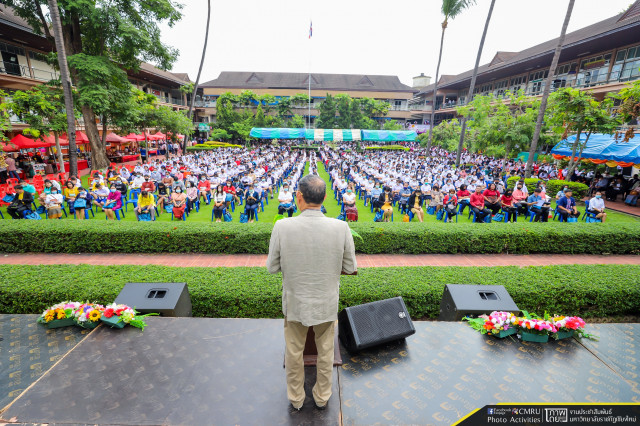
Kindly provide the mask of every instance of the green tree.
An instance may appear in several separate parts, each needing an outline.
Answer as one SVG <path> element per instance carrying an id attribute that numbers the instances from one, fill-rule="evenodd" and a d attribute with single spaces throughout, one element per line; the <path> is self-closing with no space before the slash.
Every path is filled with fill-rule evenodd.
<path id="1" fill-rule="evenodd" d="M 495 0 L 491 0 L 490 8 L 489 9 L 479 47 L 474 68 L 468 93 L 469 101 L 472 101 L 474 96 L 475 86 L 479 65 L 480 59 L 481 58 L 484 45 L 488 28 L 491 18 L 493 10 L 495 4 Z M 466 124 L 466 120 L 463 116 L 461 131 L 459 141 L 457 148 L 456 162 L 456 166 L 459 166 L 464 142 Z"/>
<path id="2" fill-rule="evenodd" d="M 156 108 L 154 112 L 155 114 L 154 120 L 155 128 L 166 134 L 170 134 L 173 141 L 177 141 L 177 134 L 189 134 L 193 127 L 193 122 L 184 111 L 177 111 L 166 105 L 163 105 Z"/>
<path id="3" fill-rule="evenodd" d="M 284 119 L 284 117 L 291 115 L 292 111 L 291 109 L 292 107 L 292 101 L 290 97 L 289 97 L 284 96 L 279 99 L 277 106 L 277 112 L 278 116 Z"/>
<path id="4" fill-rule="evenodd" d="M 543 126 L 544 117 L 546 112 L 551 87 L 564 42 L 566 32 L 574 6 L 575 0 L 569 0 L 568 6 L 558 42 L 557 42 L 553 58 L 549 69 L 547 78 L 544 87 L 533 136 L 525 169 L 525 177 L 530 178 L 535 155 L 537 150 L 537 146 Z"/>
<path id="5" fill-rule="evenodd" d="M 234 123 L 240 120 L 240 114 L 233 108 L 237 98 L 230 92 L 226 92 L 219 96 L 216 102 L 216 123 L 218 127 L 227 131 L 231 132 Z"/>
<path id="6" fill-rule="evenodd" d="M 301 116 L 297 114 L 290 119 L 289 124 L 288 122 L 289 127 L 296 128 L 304 128 L 305 126 L 305 122 L 304 117 Z"/>
<path id="7" fill-rule="evenodd" d="M 0 89 L 0 141 L 8 141 L 6 134 L 10 127 L 9 104 L 5 102 L 6 93 Z"/>
<path id="8" fill-rule="evenodd" d="M 259 104 L 256 110 L 255 116 L 252 125 L 252 127 L 266 127 L 267 123 L 267 120 L 264 113 L 263 108 L 261 104 Z"/>
<path id="9" fill-rule="evenodd" d="M 437 67 L 432 99 L 432 109 L 431 113 L 429 134 L 427 148 L 430 150 L 432 138 L 432 132 L 435 115 L 435 108 L 437 92 L 438 81 L 443 49 L 445 31 L 447 28 L 449 19 L 453 19 L 459 15 L 465 9 L 475 3 L 475 0 L 442 0 L 441 10 L 444 17 L 444 20 L 441 25 L 442 29 Z"/>
<path id="10" fill-rule="evenodd" d="M 453 151 L 457 145 L 459 139 L 461 127 L 459 122 L 456 118 L 451 120 L 445 121 L 433 129 L 432 140 L 432 144 L 443 148 L 450 151 Z M 428 143 L 428 133 L 421 133 L 417 139 L 422 147 L 426 147 Z"/>
<path id="11" fill-rule="evenodd" d="M 383 130 L 402 130 L 403 128 L 404 127 L 395 120 L 388 120 L 387 122 L 386 120 L 383 126 Z"/>
<path id="12" fill-rule="evenodd" d="M 622 117 L 610 115 L 613 107 L 613 100 L 610 96 L 601 101 L 595 100 L 592 94 L 573 88 L 564 88 L 553 93 L 550 97 L 547 120 L 553 128 L 556 133 L 562 134 L 562 140 L 571 134 L 575 134 L 576 138 L 572 146 L 572 152 L 565 180 L 570 179 L 592 134 L 596 133 L 613 134 L 621 121 Z M 584 142 L 581 139 L 582 134 L 586 135 Z"/>
<path id="13" fill-rule="evenodd" d="M 619 92 L 617 98 L 622 101 L 621 105 L 618 110 L 621 115 L 623 122 L 626 123 L 637 121 L 640 116 L 640 80 L 636 80 L 635 82 L 629 84 Z M 630 126 L 625 132 L 623 136 L 623 142 L 627 142 L 634 137 L 634 126 Z M 618 133 L 615 137 L 619 137 Z"/>
<path id="14" fill-rule="evenodd" d="M 64 163 L 60 147 L 59 136 L 67 130 L 67 115 L 65 111 L 65 103 L 64 94 L 61 88 L 50 85 L 41 85 L 35 87 L 28 91 L 17 91 L 13 94 L 11 103 L 9 106 L 13 113 L 19 117 L 21 121 L 27 124 L 29 127 L 22 132 L 31 135 L 35 138 L 53 133 L 55 141 L 60 171 L 65 174 Z"/>
<path id="15" fill-rule="evenodd" d="M 212 129 L 210 135 L 211 140 L 217 141 L 221 141 L 228 140 L 231 136 L 226 130 L 217 128 L 216 129 Z"/>
<path id="16" fill-rule="evenodd" d="M 182 17 L 180 11 L 181 6 L 170 0 L 157 0 L 152 2 L 144 0 L 59 0 L 58 5 L 62 24 L 65 49 L 71 63 L 74 55 L 81 54 L 106 58 L 126 69 L 137 70 L 142 59 L 156 63 L 161 69 L 168 69 L 177 57 L 177 51 L 162 42 L 158 24 L 166 22 L 171 26 Z M 7 0 L 8 5 L 14 7 L 16 14 L 28 22 L 35 33 L 53 38 L 49 30 L 51 24 L 47 19 L 42 7 L 48 3 L 44 0 Z M 87 134 L 90 140 L 94 168 L 104 168 L 110 164 L 100 140 L 96 119 L 96 114 L 91 105 L 80 104 Z M 71 66 L 71 79 L 78 88 L 80 80 L 89 81 L 89 77 L 81 75 L 82 71 Z"/>
<path id="17" fill-rule="evenodd" d="M 337 128 L 347 129 L 351 128 L 352 122 L 350 105 L 352 101 L 351 97 L 346 94 L 339 94 L 335 96 L 337 107 L 338 116 L 336 120 L 336 124 Z"/>
<path id="18" fill-rule="evenodd" d="M 319 112 L 316 124 L 316 128 L 331 129 L 336 128 L 337 123 L 336 116 L 336 110 L 337 106 L 336 102 L 332 96 L 328 92 L 325 99 L 318 108 Z"/>

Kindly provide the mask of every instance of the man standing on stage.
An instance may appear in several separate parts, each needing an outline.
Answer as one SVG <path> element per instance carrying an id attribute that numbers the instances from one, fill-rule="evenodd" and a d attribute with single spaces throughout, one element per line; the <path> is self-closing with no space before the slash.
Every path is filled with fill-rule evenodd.
<path id="1" fill-rule="evenodd" d="M 357 271 L 353 238 L 348 223 L 330 218 L 325 218 L 320 209 L 326 196 L 326 183 L 317 175 L 307 175 L 299 181 L 296 202 L 302 213 L 297 217 L 277 221 L 272 231 L 267 266 L 270 273 L 283 272 L 283 287 L 282 304 L 285 317 L 284 330 L 286 347 L 285 360 L 288 399 L 294 409 L 301 410 L 305 399 L 303 352 L 309 327 L 313 326 L 318 353 L 317 368 L 317 379 L 312 392 L 316 406 L 320 409 L 325 408 L 332 393 L 332 375 L 334 356 L 334 333 L 337 317 L 339 294 L 339 281 L 341 273 L 352 275 Z"/>

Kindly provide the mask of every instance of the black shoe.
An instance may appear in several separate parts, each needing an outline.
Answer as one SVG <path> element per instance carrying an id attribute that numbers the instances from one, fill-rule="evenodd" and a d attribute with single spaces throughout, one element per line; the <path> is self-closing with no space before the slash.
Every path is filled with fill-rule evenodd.
<path id="1" fill-rule="evenodd" d="M 321 410 L 325 410 L 327 407 L 328 403 L 323 406 L 319 406 L 318 404 L 314 402 L 315 404 L 316 409 Z"/>
<path id="2" fill-rule="evenodd" d="M 290 402 L 289 407 L 289 411 L 290 413 L 297 412 L 301 411 L 303 407 L 304 406 L 300 406 L 299 408 L 294 407 Z"/>

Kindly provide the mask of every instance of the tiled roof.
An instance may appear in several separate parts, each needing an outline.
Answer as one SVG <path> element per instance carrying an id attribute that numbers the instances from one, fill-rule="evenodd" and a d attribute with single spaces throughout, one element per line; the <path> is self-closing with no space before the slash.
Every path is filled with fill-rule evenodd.
<path id="1" fill-rule="evenodd" d="M 162 70 L 156 67 L 151 64 L 145 62 L 141 62 L 140 66 L 140 70 L 163 78 L 180 84 L 184 84 L 188 81 L 171 72 Z"/>
<path id="2" fill-rule="evenodd" d="M 27 22 L 27 21 L 20 17 L 16 15 L 12 7 L 0 3 L 0 20 L 4 21 L 9 24 L 13 26 L 17 26 L 24 30 L 29 32 L 33 32 L 32 28 Z"/>
<path id="3" fill-rule="evenodd" d="M 207 88 L 238 88 L 275 89 L 282 88 L 303 90 L 308 88 L 309 82 L 309 74 L 301 73 L 255 72 L 238 72 L 222 71 L 217 79 L 201 84 L 200 87 Z M 379 75 L 335 74 L 325 74 L 311 73 L 311 88 L 318 90 L 352 90 L 375 91 L 415 92 L 418 91 L 400 82 L 398 76 Z"/>
<path id="4" fill-rule="evenodd" d="M 178 73 L 172 72 L 172 74 L 181 80 L 188 83 L 191 82 L 191 81 L 187 73 Z"/>

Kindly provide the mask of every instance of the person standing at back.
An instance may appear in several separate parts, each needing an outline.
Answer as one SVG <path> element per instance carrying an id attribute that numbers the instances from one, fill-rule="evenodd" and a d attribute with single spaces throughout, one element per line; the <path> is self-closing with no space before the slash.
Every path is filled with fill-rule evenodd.
<path id="1" fill-rule="evenodd" d="M 320 209 L 326 195 L 326 183 L 317 175 L 307 175 L 299 181 L 296 201 L 301 213 L 298 217 L 277 221 L 272 231 L 267 266 L 269 273 L 283 272 L 282 310 L 284 315 L 285 359 L 288 398 L 294 409 L 300 410 L 305 400 L 303 352 L 309 327 L 313 327 L 318 354 L 317 367 L 317 379 L 312 392 L 316 406 L 321 409 L 325 408 L 332 393 L 334 350 L 334 336 L 338 309 L 340 274 L 355 275 L 357 270 L 353 238 L 347 223 L 336 219 L 324 217 Z"/>

